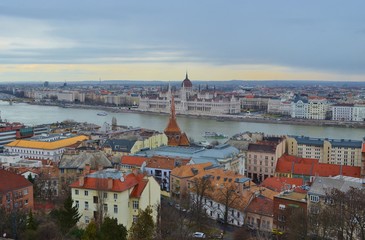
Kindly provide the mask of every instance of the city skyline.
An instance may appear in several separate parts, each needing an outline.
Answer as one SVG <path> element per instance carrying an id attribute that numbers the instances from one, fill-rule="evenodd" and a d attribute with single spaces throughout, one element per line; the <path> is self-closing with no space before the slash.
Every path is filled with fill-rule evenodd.
<path id="1" fill-rule="evenodd" d="M 71 1 L 53 2 L 38 0 L 30 2 L 12 1 L 4 1 L 0 3 L 0 29 L 2 33 L 0 40 L 0 82 L 19 81 L 49 81 L 118 80 L 180 80 L 188 70 L 191 80 L 316 80 L 345 81 L 365 81 L 364 57 L 365 49 L 365 29 L 362 24 L 365 20 L 363 12 L 365 2 L 352 0 L 351 5 L 341 1 L 316 1 L 296 2 L 290 1 L 272 2 L 230 1 L 229 3 L 220 1 L 195 1 L 173 2 L 157 0 L 152 2 L 118 1 Z"/>

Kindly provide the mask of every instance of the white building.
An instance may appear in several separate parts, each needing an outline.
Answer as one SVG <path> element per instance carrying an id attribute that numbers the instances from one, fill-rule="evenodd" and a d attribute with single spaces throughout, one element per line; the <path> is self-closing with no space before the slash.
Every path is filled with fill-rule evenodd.
<path id="1" fill-rule="evenodd" d="M 81 136 L 69 135 L 57 134 L 55 135 L 42 136 L 34 137 L 30 138 L 25 140 L 26 139 L 17 140 L 5 145 L 4 150 L 9 153 L 19 154 L 21 158 L 25 159 L 42 160 L 50 160 L 54 162 L 58 162 L 61 158 L 63 153 L 67 147 L 72 145 L 89 139 L 87 136 L 79 135 Z"/>
<path id="2" fill-rule="evenodd" d="M 215 93 L 210 94 L 208 93 L 202 95 L 199 91 L 193 91 L 192 84 L 187 75 L 186 74 L 186 79 L 182 83 L 180 91 L 175 92 L 175 104 L 177 113 L 192 114 L 212 115 L 227 114 L 235 114 L 240 113 L 240 101 L 232 95 L 231 97 L 219 96 Z M 139 109 L 146 111 L 162 112 L 166 112 L 170 112 L 171 90 L 170 86 L 168 92 L 165 94 L 162 93 L 157 97 L 152 98 L 148 97 L 141 97 L 139 101 Z"/>

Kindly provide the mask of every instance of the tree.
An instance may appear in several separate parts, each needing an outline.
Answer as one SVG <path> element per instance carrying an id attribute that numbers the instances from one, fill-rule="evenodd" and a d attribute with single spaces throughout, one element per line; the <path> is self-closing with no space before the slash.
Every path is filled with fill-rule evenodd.
<path id="1" fill-rule="evenodd" d="M 155 234 L 155 224 L 153 220 L 152 213 L 152 209 L 149 205 L 145 210 L 139 210 L 139 212 L 137 217 L 137 221 L 133 223 L 131 228 L 129 232 L 130 240 L 138 240 L 142 239 L 147 240 L 152 240 Z"/>
<path id="2" fill-rule="evenodd" d="M 30 209 L 27 221 L 27 229 L 34 230 L 38 229 L 37 228 L 37 224 L 34 219 L 32 211 Z"/>
<path id="3" fill-rule="evenodd" d="M 82 237 L 82 240 L 98 240 L 98 232 L 96 223 L 93 221 L 91 221 L 87 226 L 84 233 Z"/>
<path id="4" fill-rule="evenodd" d="M 29 175 L 28 173 L 28 178 L 27 176 L 28 181 L 29 181 L 33 184 L 34 184 L 34 180 L 35 180 L 30 173 Z"/>
<path id="5" fill-rule="evenodd" d="M 192 185 L 191 191 L 194 193 L 194 197 L 192 205 L 192 213 L 191 213 L 195 222 L 198 226 L 198 229 L 203 224 L 202 220 L 206 218 L 206 216 L 204 206 L 205 204 L 204 199 L 209 191 L 212 191 L 212 187 L 211 182 L 209 177 L 203 177 L 201 178 L 195 178 L 191 181 Z"/>
<path id="6" fill-rule="evenodd" d="M 70 196 L 65 199 L 63 208 L 58 210 L 52 210 L 51 214 L 59 223 L 61 227 L 62 231 L 67 232 L 73 227 L 75 226 L 78 221 L 81 217 L 76 206 L 72 206 L 73 202 L 73 201 Z"/>
<path id="7" fill-rule="evenodd" d="M 236 201 L 239 200 L 240 196 L 237 192 L 237 186 L 233 183 L 230 184 L 223 184 L 225 185 L 219 187 L 218 190 L 220 193 L 220 197 L 219 195 L 218 201 L 224 204 L 224 219 L 223 217 L 224 223 L 224 231 L 228 223 L 229 208 L 233 207 Z"/>
<path id="8" fill-rule="evenodd" d="M 117 219 L 106 217 L 101 225 L 100 230 L 100 234 L 102 239 L 107 240 L 112 240 L 116 239 L 125 240 L 127 237 L 127 230 L 122 224 L 118 224 Z"/>

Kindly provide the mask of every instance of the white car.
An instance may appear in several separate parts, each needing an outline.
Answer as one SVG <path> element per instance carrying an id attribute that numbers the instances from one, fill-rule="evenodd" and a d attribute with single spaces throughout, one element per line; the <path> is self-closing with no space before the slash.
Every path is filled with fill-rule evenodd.
<path id="1" fill-rule="evenodd" d="M 201 232 L 196 232 L 193 234 L 193 238 L 206 238 L 206 237 L 205 233 Z"/>

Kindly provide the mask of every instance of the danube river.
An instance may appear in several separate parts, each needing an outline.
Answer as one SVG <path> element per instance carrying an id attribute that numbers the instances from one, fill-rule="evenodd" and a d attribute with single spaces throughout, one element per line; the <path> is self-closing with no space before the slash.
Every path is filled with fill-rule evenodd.
<path id="1" fill-rule="evenodd" d="M 73 120 L 79 122 L 87 122 L 101 125 L 105 122 L 111 123 L 112 117 L 116 117 L 118 125 L 140 127 L 163 131 L 167 124 L 168 120 L 168 115 L 150 115 L 139 113 L 118 113 L 108 112 L 108 116 L 98 116 L 97 114 L 100 110 L 65 108 L 50 106 L 31 105 L 24 103 L 15 103 L 10 106 L 8 102 L 0 101 L 0 105 L 1 117 L 11 122 L 20 122 L 29 125 L 33 125 L 60 122 L 66 120 Z M 206 131 L 218 132 L 231 136 L 236 133 L 248 131 L 253 132 L 261 132 L 271 135 L 302 135 L 306 136 L 324 138 L 345 139 L 362 140 L 365 135 L 365 130 L 360 128 L 349 128 L 318 126 L 288 125 L 281 124 L 229 121 L 219 122 L 213 119 L 202 119 L 185 116 L 178 116 L 178 122 L 181 129 L 187 133 L 188 137 L 192 138 L 197 141 L 203 140 L 202 134 Z"/>

